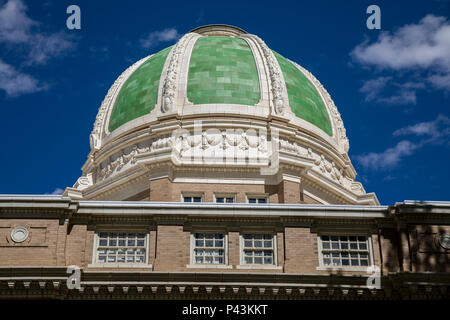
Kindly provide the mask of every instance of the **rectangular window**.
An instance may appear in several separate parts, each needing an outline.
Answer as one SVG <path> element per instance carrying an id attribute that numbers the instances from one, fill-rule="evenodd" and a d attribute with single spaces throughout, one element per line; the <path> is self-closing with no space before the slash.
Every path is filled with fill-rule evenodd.
<path id="1" fill-rule="evenodd" d="M 323 266 L 328 267 L 366 267 L 371 265 L 371 261 L 369 239 L 367 236 L 346 236 L 322 235 L 320 237 L 321 261 Z"/>
<path id="2" fill-rule="evenodd" d="M 243 246 L 243 263 L 249 265 L 271 265 L 275 264 L 274 252 L 275 250 L 274 240 L 274 236 L 270 234 L 245 234 L 242 236 Z"/>
<path id="3" fill-rule="evenodd" d="M 203 202 L 203 194 L 199 193 L 183 193 L 182 196 L 182 201 L 188 203 L 196 203 Z"/>
<path id="4" fill-rule="evenodd" d="M 216 194 L 215 197 L 216 203 L 235 203 L 235 195 L 231 194 Z"/>
<path id="5" fill-rule="evenodd" d="M 97 240 L 96 255 L 97 263 L 146 263 L 148 237 L 146 233 L 126 232 L 101 232 L 97 234 Z"/>
<path id="6" fill-rule="evenodd" d="M 262 204 L 267 203 L 267 199 L 265 198 L 248 198 L 248 202 L 251 203 L 255 203 Z"/>
<path id="7" fill-rule="evenodd" d="M 198 264 L 224 264 L 225 260 L 226 236 L 222 233 L 195 233 L 194 236 L 193 263 Z"/>

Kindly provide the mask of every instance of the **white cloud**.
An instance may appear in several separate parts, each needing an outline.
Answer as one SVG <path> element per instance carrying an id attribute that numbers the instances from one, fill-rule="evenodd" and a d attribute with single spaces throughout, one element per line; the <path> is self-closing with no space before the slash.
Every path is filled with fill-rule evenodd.
<path id="1" fill-rule="evenodd" d="M 365 100 L 368 101 L 372 101 L 377 99 L 377 97 L 380 93 L 386 86 L 388 82 L 393 78 L 391 77 L 378 77 L 380 78 L 373 79 L 366 81 L 362 87 L 360 88 L 360 92 L 365 94 L 366 95 Z"/>
<path id="2" fill-rule="evenodd" d="M 365 95 L 365 102 L 372 102 L 388 104 L 416 104 L 416 89 L 424 88 L 424 84 L 411 82 L 399 84 L 392 81 L 393 78 L 389 76 L 390 77 L 380 77 L 366 81 L 359 91 Z M 386 96 L 385 91 L 388 89 L 393 89 L 393 94 Z"/>
<path id="3" fill-rule="evenodd" d="M 393 134 L 395 136 L 411 135 L 420 136 L 427 136 L 431 139 L 426 140 L 426 142 L 435 142 L 441 137 L 450 135 L 450 119 L 444 115 L 439 114 L 436 119 L 432 121 L 424 122 L 419 123 L 396 130 Z"/>
<path id="4" fill-rule="evenodd" d="M 21 73 L 12 66 L 5 63 L 0 59 L 0 89 L 2 89 L 6 92 L 8 96 L 16 96 L 27 93 L 31 93 L 47 89 L 46 85 L 39 84 L 39 81 L 32 76 L 27 74 Z"/>
<path id="5" fill-rule="evenodd" d="M 383 68 L 398 70 L 412 68 L 420 68 L 439 67 L 450 71 L 450 25 L 445 17 L 439 17 L 429 14 L 420 20 L 418 24 L 405 25 L 392 34 L 389 32 L 382 32 L 375 43 L 370 44 L 366 41 L 357 46 L 352 52 L 351 55 L 362 64 L 373 65 Z"/>
<path id="6" fill-rule="evenodd" d="M 395 147 L 389 148 L 384 151 L 380 153 L 376 153 L 372 152 L 367 154 L 361 155 L 356 157 L 358 162 L 365 168 L 369 168 L 374 170 L 381 169 L 389 169 L 394 167 L 398 165 L 400 161 L 403 157 L 411 155 L 416 149 L 420 148 L 420 144 L 415 144 L 407 140 L 403 140 L 398 143 Z"/>
<path id="7" fill-rule="evenodd" d="M 51 193 L 49 194 L 52 195 L 62 195 L 64 191 L 64 189 L 59 188 L 55 188 L 55 190 Z"/>
<path id="8" fill-rule="evenodd" d="M 75 47 L 72 37 L 62 32 L 50 33 L 40 32 L 39 29 L 40 24 L 29 17 L 26 12 L 27 8 L 22 0 L 10 0 L 5 3 L 0 3 L 0 45 L 5 46 L 16 56 L 16 64 L 23 66 L 46 64 L 51 59 L 55 57 L 59 57 Z M 4 90 L 8 96 L 13 96 L 40 91 L 46 89 L 47 85 L 40 83 L 36 78 L 31 75 L 18 71 L 18 68 L 11 65 L 0 59 L 0 89 Z"/>
<path id="9" fill-rule="evenodd" d="M 383 79 L 392 79 L 392 81 L 399 82 L 395 80 L 400 71 L 403 76 L 414 75 L 422 79 L 412 87 L 408 84 L 399 85 L 399 90 L 391 96 L 382 97 L 385 93 L 379 88 L 378 93 L 370 93 L 365 85 L 359 90 L 366 95 L 366 101 L 370 101 L 391 104 L 416 104 L 416 89 L 426 88 L 426 85 L 438 90 L 450 91 L 450 21 L 445 17 L 428 14 L 416 24 L 408 24 L 401 27 L 394 32 L 383 31 L 374 43 L 367 40 L 356 46 L 350 54 L 353 60 L 364 66 L 374 67 L 385 72 L 391 72 L 390 75 L 367 81 L 369 87 L 377 84 L 376 80 Z M 382 81 L 377 83 L 381 85 Z"/>
<path id="10" fill-rule="evenodd" d="M 399 163 L 404 157 L 409 156 L 419 149 L 431 143 L 438 145 L 446 144 L 450 146 L 449 140 L 450 134 L 450 118 L 442 114 L 441 114 L 431 121 L 418 123 L 398 129 L 392 133 L 394 137 L 409 135 L 423 138 L 418 142 L 414 142 L 407 140 L 400 141 L 397 145 L 382 152 L 378 153 L 373 152 L 357 156 L 356 159 L 363 167 L 375 170 L 381 169 L 383 170 L 390 169 L 398 165 Z"/>
<path id="11" fill-rule="evenodd" d="M 68 51 L 73 48 L 74 48 L 74 44 L 66 34 L 62 32 L 59 32 L 48 35 L 36 34 L 31 38 L 30 43 L 30 48 L 29 55 L 28 64 L 43 64 L 47 63 L 49 59 L 60 56 Z"/>
<path id="12" fill-rule="evenodd" d="M 176 40 L 181 36 L 175 28 L 168 28 L 161 30 L 152 32 L 146 36 L 139 40 L 142 47 L 147 48 L 147 49 L 158 44 L 162 42 L 167 42 L 171 41 Z"/>
<path id="13" fill-rule="evenodd" d="M 0 41 L 14 43 L 23 43 L 28 41 L 30 37 L 30 31 L 31 27 L 37 25 L 37 23 L 28 17 L 25 12 L 27 7 L 19 0 L 9 0 L 0 10 Z"/>

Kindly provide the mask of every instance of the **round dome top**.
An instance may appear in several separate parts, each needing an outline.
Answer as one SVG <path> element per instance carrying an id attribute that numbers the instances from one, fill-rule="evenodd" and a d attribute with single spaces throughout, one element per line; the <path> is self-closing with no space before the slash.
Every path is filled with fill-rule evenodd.
<path id="1" fill-rule="evenodd" d="M 184 51 L 185 55 L 190 54 L 186 70 L 187 75 L 186 92 L 186 100 L 193 105 L 212 104 L 231 104 L 256 107 L 261 101 L 261 80 L 272 77 L 267 70 L 259 69 L 257 63 L 258 59 L 248 39 L 244 37 L 247 33 L 241 29 L 225 25 L 212 25 L 194 29 L 191 33 L 202 35 L 197 38 L 190 53 Z M 109 133 L 132 120 L 139 118 L 153 111 L 158 102 L 158 94 L 164 66 L 167 62 L 170 52 L 174 50 L 173 45 L 151 56 L 134 71 L 128 77 L 121 87 L 114 102 L 107 126 Z M 284 79 L 282 86 L 286 88 L 288 99 L 287 104 L 294 115 L 318 127 L 329 136 L 333 136 L 331 120 L 322 97 L 314 85 L 300 69 L 290 61 L 274 51 L 272 51 Z"/>

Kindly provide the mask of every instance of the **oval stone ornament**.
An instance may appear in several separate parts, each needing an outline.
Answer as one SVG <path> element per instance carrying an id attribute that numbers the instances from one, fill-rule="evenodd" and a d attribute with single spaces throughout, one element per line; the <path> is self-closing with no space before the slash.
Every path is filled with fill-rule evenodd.
<path id="1" fill-rule="evenodd" d="M 13 229 L 11 233 L 11 238 L 14 242 L 19 243 L 23 242 L 24 241 L 28 238 L 29 233 L 27 229 L 24 227 L 17 227 Z"/>
<path id="2" fill-rule="evenodd" d="M 442 247 L 446 249 L 450 249 L 450 234 L 441 234 L 439 238 L 439 242 Z"/>

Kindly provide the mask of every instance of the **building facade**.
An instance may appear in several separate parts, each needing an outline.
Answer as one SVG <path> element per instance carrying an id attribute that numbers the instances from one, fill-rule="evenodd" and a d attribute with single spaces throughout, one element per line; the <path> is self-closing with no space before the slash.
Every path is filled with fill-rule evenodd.
<path id="1" fill-rule="evenodd" d="M 116 79 L 101 105 L 90 138 L 91 150 L 78 181 L 61 196 L 0 195 L 0 298 L 41 297 L 63 299 L 172 299 L 248 299 L 448 299 L 450 295 L 450 202 L 407 201 L 381 207 L 374 193 L 367 193 L 361 184 L 355 181 L 356 172 L 348 156 L 349 144 L 341 116 L 326 90 L 310 72 L 272 50 L 258 37 L 233 26 L 213 25 L 195 29 L 185 35 L 174 45 L 135 63 Z"/>

